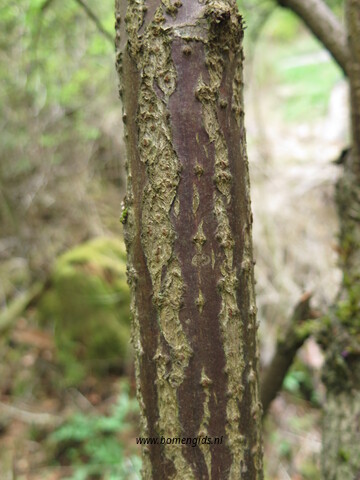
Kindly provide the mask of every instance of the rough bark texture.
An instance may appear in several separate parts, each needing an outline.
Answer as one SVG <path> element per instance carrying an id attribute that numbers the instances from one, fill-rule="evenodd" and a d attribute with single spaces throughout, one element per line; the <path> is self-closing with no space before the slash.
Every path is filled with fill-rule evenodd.
<path id="1" fill-rule="evenodd" d="M 348 47 L 347 42 L 346 33 L 340 22 L 323 0 L 278 0 L 279 4 L 290 9 L 300 17 L 310 30 L 326 48 L 343 71 L 347 74 L 347 70 L 349 59 Z"/>
<path id="2" fill-rule="evenodd" d="M 155 445 L 143 450 L 143 479 L 237 479 L 262 479 L 262 451 L 260 434 L 261 410 L 258 393 L 258 355 L 251 230 L 252 221 L 242 99 L 242 47 L 243 25 L 234 0 L 186 0 L 172 2 L 168 0 L 119 0 L 116 5 L 117 65 L 121 81 L 128 160 L 128 187 L 125 202 L 125 238 L 129 257 L 128 276 L 132 291 L 133 341 L 135 347 L 138 396 L 142 412 L 142 435 L 152 437 L 224 437 L 222 445 Z"/>
<path id="3" fill-rule="evenodd" d="M 323 478 L 327 480 L 352 480 L 360 479 L 360 0 L 347 0 L 347 23 L 348 27 L 350 59 L 348 68 L 351 93 L 352 127 L 353 135 L 352 148 L 345 160 L 343 175 L 337 185 L 337 200 L 340 222 L 340 245 L 341 255 L 340 260 L 344 275 L 339 301 L 331 316 L 331 343 L 327 353 L 327 360 L 323 375 L 327 390 L 323 435 Z"/>

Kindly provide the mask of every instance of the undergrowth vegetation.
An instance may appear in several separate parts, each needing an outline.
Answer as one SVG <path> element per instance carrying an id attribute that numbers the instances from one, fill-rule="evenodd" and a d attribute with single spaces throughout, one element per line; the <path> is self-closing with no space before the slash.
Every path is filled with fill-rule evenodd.
<path id="1" fill-rule="evenodd" d="M 49 438 L 49 446 L 54 452 L 54 458 L 61 458 L 63 464 L 71 465 L 73 472 L 66 480 L 86 480 L 90 478 L 94 479 L 115 480 L 136 480 L 140 479 L 141 462 L 139 456 L 132 452 L 128 445 L 129 435 L 133 435 L 133 424 L 139 409 L 136 399 L 130 397 L 128 387 L 123 382 L 120 394 L 108 415 L 93 414 L 87 415 L 80 413 L 75 414 L 68 418 L 65 423 L 52 433 Z"/>

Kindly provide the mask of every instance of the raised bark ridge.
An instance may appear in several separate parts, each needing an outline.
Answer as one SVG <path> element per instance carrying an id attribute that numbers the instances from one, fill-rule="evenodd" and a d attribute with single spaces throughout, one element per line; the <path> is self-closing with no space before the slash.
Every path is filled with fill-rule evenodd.
<path id="1" fill-rule="evenodd" d="M 143 451 L 143 479 L 262 479 L 262 454 L 260 434 L 261 408 L 258 397 L 258 349 L 256 339 L 256 311 L 253 281 L 249 180 L 242 106 L 242 22 L 234 0 L 200 1 L 130 0 L 117 4 L 117 67 L 121 78 L 128 153 L 128 187 L 125 206 L 127 212 L 125 234 L 129 260 L 128 276 L 132 291 L 133 341 L 137 353 L 136 364 L 138 396 L 143 414 L 142 435 L 156 437 L 195 437 L 200 436 L 225 437 L 221 445 L 193 447 L 181 445 L 160 445 Z"/>

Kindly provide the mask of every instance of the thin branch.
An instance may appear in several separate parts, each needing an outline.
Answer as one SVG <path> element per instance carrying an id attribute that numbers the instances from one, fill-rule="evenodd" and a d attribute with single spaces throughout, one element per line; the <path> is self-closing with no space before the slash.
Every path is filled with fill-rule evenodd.
<path id="1" fill-rule="evenodd" d="M 54 428 L 58 426 L 64 422 L 64 418 L 58 415 L 47 413 L 37 413 L 17 408 L 17 407 L 0 402 L 0 415 L 4 415 L 6 418 L 10 418 L 16 420 L 29 424 L 35 425 L 39 427 L 46 428 Z"/>
<path id="2" fill-rule="evenodd" d="M 29 290 L 24 292 L 18 296 L 10 303 L 9 307 L 0 313 L 0 333 L 3 334 L 6 330 L 12 327 L 14 322 L 19 316 L 24 314 L 28 307 L 32 305 L 40 296 L 43 292 L 45 287 L 45 283 L 38 282 L 33 285 Z"/>
<path id="3" fill-rule="evenodd" d="M 45 0 L 43 4 L 41 5 L 40 10 L 42 12 L 44 12 L 50 7 L 54 0 Z"/>
<path id="4" fill-rule="evenodd" d="M 87 15 L 94 23 L 100 33 L 113 45 L 114 45 L 114 39 L 110 33 L 105 29 L 96 15 L 90 8 L 83 0 L 74 0 L 84 11 Z"/>
<path id="5" fill-rule="evenodd" d="M 313 319 L 320 317 L 312 311 L 310 306 L 311 294 L 307 293 L 300 300 L 294 310 L 289 323 L 282 337 L 277 343 L 276 351 L 269 365 L 262 374 L 260 384 L 261 400 L 263 407 L 263 415 L 265 416 L 271 403 L 275 398 L 281 389 L 284 379 L 293 362 L 296 353 L 310 335 L 319 327 Z"/>
<path id="6" fill-rule="evenodd" d="M 349 52 L 347 44 L 347 37 L 346 32 L 340 22 L 323 0 L 277 0 L 279 5 L 290 9 L 299 16 L 310 30 L 326 48 L 347 76 L 348 72 Z"/>

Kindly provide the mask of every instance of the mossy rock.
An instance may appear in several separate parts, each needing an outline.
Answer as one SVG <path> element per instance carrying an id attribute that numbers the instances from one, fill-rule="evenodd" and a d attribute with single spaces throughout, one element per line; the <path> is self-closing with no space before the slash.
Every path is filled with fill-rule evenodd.
<path id="1" fill-rule="evenodd" d="M 120 368 L 125 365 L 129 355 L 130 317 L 130 294 L 126 279 L 126 254 L 123 242 L 117 239 L 104 237 L 93 240 L 78 246 L 59 257 L 54 266 L 49 289 L 45 293 L 39 303 L 38 310 L 39 321 L 44 325 L 54 324 L 55 339 L 58 361 L 63 368 L 66 384 L 73 384 L 83 380 L 86 375 L 103 374 L 111 368 Z"/>

